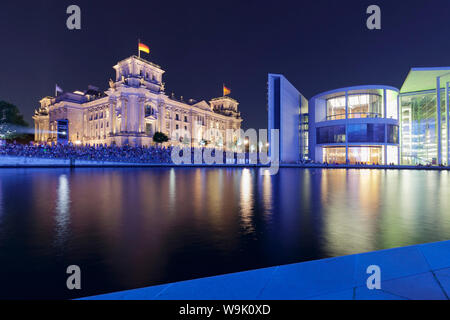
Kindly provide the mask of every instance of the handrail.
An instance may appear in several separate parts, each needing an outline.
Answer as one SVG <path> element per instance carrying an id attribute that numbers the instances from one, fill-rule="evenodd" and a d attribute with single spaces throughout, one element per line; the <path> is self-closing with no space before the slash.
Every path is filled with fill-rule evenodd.
<path id="1" fill-rule="evenodd" d="M 382 118 L 382 114 L 373 112 L 352 112 L 347 114 L 349 119 L 354 118 L 362 118 L 361 115 L 366 115 L 366 117 L 363 118 L 367 118 Z M 345 119 L 345 113 L 341 113 L 343 114 L 337 114 L 329 116 L 326 117 L 327 120 L 338 120 Z M 359 115 L 361 116 L 359 117 L 351 117 L 351 115 Z M 344 117 L 340 119 L 336 119 L 336 117 L 339 117 L 342 116 Z"/>

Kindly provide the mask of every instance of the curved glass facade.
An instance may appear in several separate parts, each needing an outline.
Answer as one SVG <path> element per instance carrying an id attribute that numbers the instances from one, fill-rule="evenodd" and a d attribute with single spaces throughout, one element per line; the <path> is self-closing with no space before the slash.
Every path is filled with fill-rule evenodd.
<path id="1" fill-rule="evenodd" d="M 324 99 L 326 102 L 325 119 L 316 119 L 322 121 L 347 119 L 370 118 L 384 118 L 398 120 L 398 92 L 391 89 L 352 89 L 331 94 L 325 94 L 324 97 L 319 97 L 315 99 Z"/>
<path id="2" fill-rule="evenodd" d="M 316 131 L 317 137 L 317 143 L 319 144 L 336 143 L 345 143 L 346 132 L 345 131 L 345 126 L 343 125 L 340 125 L 336 126 L 328 126 L 319 128 L 318 127 Z"/>
<path id="3" fill-rule="evenodd" d="M 352 164 L 360 163 L 361 164 L 384 164 L 384 146 L 353 146 L 348 148 L 349 153 L 348 154 L 349 163 Z M 325 147 L 323 151 L 323 162 L 330 163 L 330 164 L 337 163 L 346 163 L 346 147 Z"/>
<path id="4" fill-rule="evenodd" d="M 370 146 L 363 145 L 359 146 L 352 146 L 348 148 L 348 164 L 374 164 L 378 165 L 385 164 L 392 164 L 396 165 L 399 164 L 398 159 L 398 147 L 389 145 L 385 146 Z M 340 146 L 338 147 L 324 147 L 323 150 L 322 162 L 333 164 L 333 163 L 342 164 L 346 163 L 346 146 Z"/>
<path id="5" fill-rule="evenodd" d="M 399 92 L 395 88 L 382 86 L 360 86 L 331 91 L 314 97 L 311 102 L 310 119 L 312 111 L 314 122 L 309 124 L 316 136 L 310 142 L 310 151 L 315 160 L 332 163 L 398 164 L 399 154 L 399 131 L 398 120 L 399 116 L 398 103 Z"/>
<path id="6" fill-rule="evenodd" d="M 335 97 L 327 99 L 327 111 L 326 116 L 327 120 L 332 120 L 345 119 L 346 117 L 346 111 L 345 113 L 346 105 L 346 100 L 345 96 L 337 96 L 339 97 Z"/>
<path id="7" fill-rule="evenodd" d="M 360 124 L 352 124 L 348 125 L 348 142 L 374 142 L 383 143 L 385 140 L 385 124 L 370 124 L 362 123 Z"/>
<path id="8" fill-rule="evenodd" d="M 382 113 L 383 97 L 378 94 L 353 94 L 348 96 L 348 118 L 382 118 Z"/>
<path id="9" fill-rule="evenodd" d="M 390 86 L 376 85 L 353 86 L 325 92 L 314 96 L 309 102 L 303 103 L 304 97 L 291 85 L 286 92 L 289 94 L 284 102 L 277 96 L 277 92 L 269 89 L 269 109 L 276 115 L 277 104 L 271 104 L 272 100 L 290 107 L 290 111 L 295 110 L 285 120 L 289 129 L 295 128 L 295 134 L 290 130 L 284 136 L 295 136 L 294 142 L 300 141 L 301 146 L 297 152 L 302 160 L 337 162 L 380 162 L 380 156 L 385 164 L 420 165 L 446 165 L 450 167 L 450 67 L 428 68 L 419 67 L 411 69 L 400 90 Z M 295 150 L 295 143 L 286 143 L 282 150 Z M 289 120 L 299 116 L 300 121 L 294 126 L 290 126 Z M 269 77 L 279 77 L 279 75 L 269 75 Z M 269 119 L 269 127 L 273 127 Z"/>
<path id="10" fill-rule="evenodd" d="M 351 124 L 347 125 L 347 135 L 346 132 L 346 126 L 344 125 L 328 126 L 316 128 L 316 144 L 336 144 L 348 142 L 351 143 L 382 143 L 399 144 L 399 128 L 397 125 L 364 123 L 359 123 L 357 124 Z M 387 138 L 385 137 L 387 132 Z"/>

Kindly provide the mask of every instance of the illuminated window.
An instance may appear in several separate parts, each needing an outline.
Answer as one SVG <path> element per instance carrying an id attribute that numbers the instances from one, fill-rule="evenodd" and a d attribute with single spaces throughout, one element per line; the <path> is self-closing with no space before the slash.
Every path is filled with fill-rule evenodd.
<path id="1" fill-rule="evenodd" d="M 375 118 L 382 117 L 382 96 L 374 94 L 358 94 L 354 95 L 348 95 L 348 118 Z"/>
<path id="2" fill-rule="evenodd" d="M 345 96 L 340 96 L 342 97 L 338 97 L 332 98 L 327 100 L 327 120 L 330 120 L 345 119 L 345 107 L 346 105 L 345 100 Z"/>
<path id="3" fill-rule="evenodd" d="M 348 157 L 350 163 L 353 164 L 357 163 L 370 164 L 383 164 L 383 151 L 382 147 L 371 147 L 360 146 L 356 147 L 348 147 L 349 152 Z"/>
<path id="4" fill-rule="evenodd" d="M 330 163 L 338 163 L 342 164 L 346 163 L 346 148 L 344 147 L 332 147 L 328 148 L 324 148 L 323 151 L 323 162 Z"/>

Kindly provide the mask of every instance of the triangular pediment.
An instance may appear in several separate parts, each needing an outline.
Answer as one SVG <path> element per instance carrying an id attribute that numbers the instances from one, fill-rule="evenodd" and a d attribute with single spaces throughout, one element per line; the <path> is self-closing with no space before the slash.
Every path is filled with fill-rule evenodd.
<path id="1" fill-rule="evenodd" d="M 211 109 L 210 105 L 204 100 L 201 101 L 193 105 L 195 107 L 199 108 L 203 110 L 211 111 Z"/>

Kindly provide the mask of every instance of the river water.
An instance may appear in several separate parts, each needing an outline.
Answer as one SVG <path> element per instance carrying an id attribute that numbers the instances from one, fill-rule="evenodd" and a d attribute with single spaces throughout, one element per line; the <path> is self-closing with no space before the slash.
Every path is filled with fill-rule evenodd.
<path id="1" fill-rule="evenodd" d="M 78 169 L 0 169 L 0 298 L 72 298 L 227 273 L 388 248 L 450 239 L 450 173 L 446 171 L 312 169 L 283 168 L 274 176 L 260 174 L 263 169 L 215 168 L 82 168 Z M 66 286 L 66 267 L 77 264 L 81 269 L 82 289 L 70 291 Z"/>

